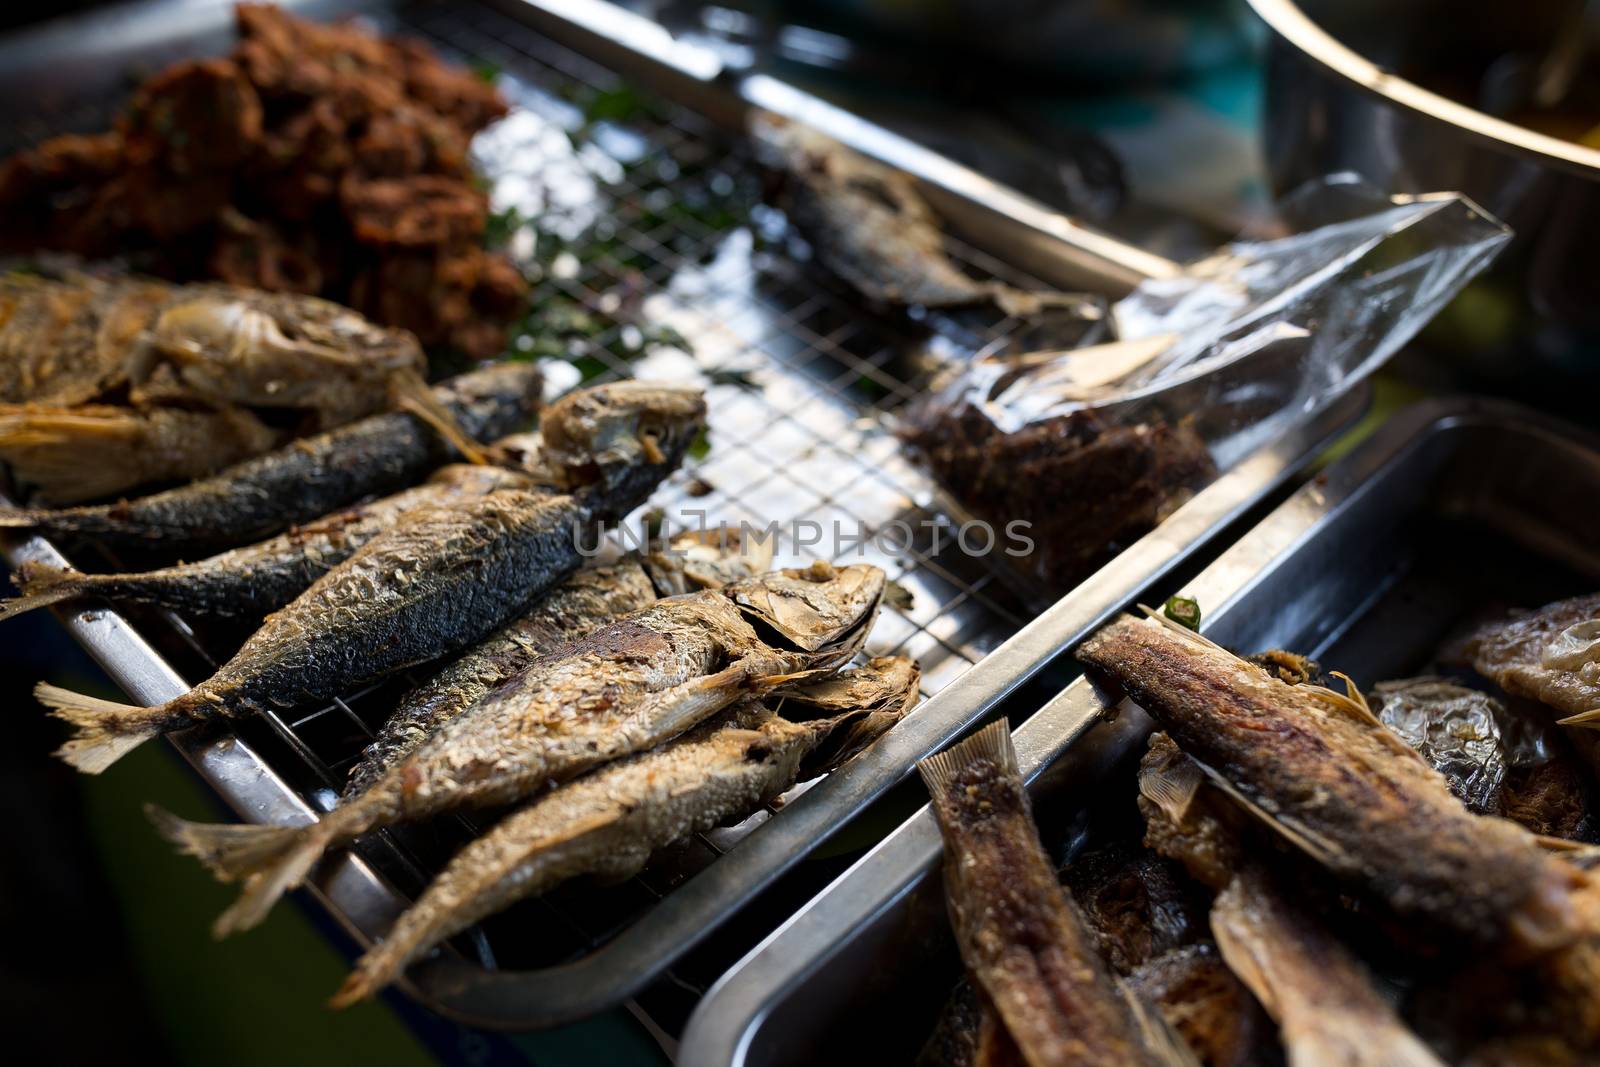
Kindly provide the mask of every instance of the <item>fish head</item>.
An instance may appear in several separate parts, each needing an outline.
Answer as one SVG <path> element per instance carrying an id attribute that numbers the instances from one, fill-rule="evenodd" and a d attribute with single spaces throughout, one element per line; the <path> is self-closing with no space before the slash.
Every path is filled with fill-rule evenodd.
<path id="1" fill-rule="evenodd" d="M 588 490 L 589 504 L 599 515 L 616 516 L 625 514 L 644 500 L 664 476 L 680 464 L 690 445 L 705 428 L 706 406 L 703 390 L 687 385 L 646 381 L 619 381 L 577 391 L 552 404 L 541 420 L 544 461 L 567 480 L 569 491 Z"/>
<path id="2" fill-rule="evenodd" d="M 752 578 L 770 570 L 775 538 L 754 536 L 748 526 L 743 532 L 723 526 L 700 530 L 686 530 L 672 537 L 666 546 L 653 550 L 646 561 L 646 567 L 659 595 L 664 597 L 680 595 L 698 589 L 719 589 L 734 582 Z"/>
<path id="3" fill-rule="evenodd" d="M 211 362 L 225 364 L 254 364 L 286 369 L 298 368 L 308 375 L 335 369 L 362 377 L 383 378 L 403 370 L 422 375 L 427 363 L 419 342 L 409 331 L 379 326 L 348 308 L 315 297 L 250 291 L 223 286 L 200 286 L 190 290 L 163 310 L 152 327 L 151 340 L 162 353 L 181 362 Z"/>
<path id="4" fill-rule="evenodd" d="M 880 568 L 869 564 L 853 564 L 839 568 L 822 560 L 806 568 L 780 570 L 755 578 L 736 582 L 723 590 L 766 641 L 779 647 L 790 646 L 829 662 L 842 662 L 860 648 L 878 613 L 886 587 L 886 576 Z"/>

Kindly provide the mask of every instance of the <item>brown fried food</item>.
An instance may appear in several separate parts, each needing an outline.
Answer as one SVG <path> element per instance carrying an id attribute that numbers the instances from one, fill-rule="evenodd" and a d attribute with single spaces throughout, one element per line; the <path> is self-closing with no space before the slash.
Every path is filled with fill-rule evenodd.
<path id="1" fill-rule="evenodd" d="M 1026 1061 L 1032 1065 L 1157 1064 L 1162 1059 L 1144 1042 L 1132 1010 L 1096 952 L 1081 915 L 1059 885 L 1038 836 L 1004 719 L 964 742 L 918 764 L 946 843 L 944 871 L 946 898 L 962 957 L 975 981 L 989 997 Z"/>
<path id="2" fill-rule="evenodd" d="M 1026 531 L 1035 548 L 1018 562 L 1051 591 L 1066 591 L 1156 525 L 1217 474 L 1215 465 L 1203 440 L 1188 423 L 1112 426 L 1087 409 L 1041 420 L 1012 433 L 1002 432 L 978 406 L 963 402 L 953 409 L 936 402 L 909 414 L 900 431 L 901 438 L 920 455 L 934 477 L 975 516 L 1001 529 L 1016 519 L 1032 523 Z"/>
<path id="3" fill-rule="evenodd" d="M 934 1030 L 914 1061 L 915 1067 L 1022 1067 L 1024 1061 L 990 1002 L 964 977 L 958 983 L 946 1001 Z"/>
<path id="4" fill-rule="evenodd" d="M 444 64 L 421 42 L 381 39 L 351 24 L 312 24 L 267 4 L 238 7 L 239 42 L 228 57 L 180 63 L 146 80 L 113 130 L 102 135 L 59 137 L 0 163 L 0 214 L 17 222 L 0 229 L 0 249 L 25 252 L 51 248 L 92 256 L 131 251 L 149 258 L 149 270 L 180 280 L 209 276 L 234 284 L 321 296 L 360 307 L 386 325 L 407 325 L 425 345 L 448 344 L 473 357 L 495 356 L 505 345 L 506 324 L 521 311 L 527 287 L 510 260 L 481 248 L 488 203 L 468 163 L 471 135 L 507 111 L 499 92 L 470 73 Z"/>
<path id="5" fill-rule="evenodd" d="M 1148 962 L 1205 937 L 1207 929 L 1207 903 L 1183 872 L 1172 862 L 1131 842 L 1121 842 L 1093 851 L 1075 860 L 1062 873 L 1062 882 L 1070 890 L 1096 940 L 1100 954 L 1118 975 L 1127 975 Z"/>
<path id="6" fill-rule="evenodd" d="M 1533 613 L 1481 628 L 1465 640 L 1458 652 L 1468 658 L 1475 669 L 1513 695 L 1532 698 L 1569 717 L 1600 709 L 1600 653 L 1585 661 L 1581 655 L 1566 661 L 1554 660 L 1550 654 L 1557 642 L 1568 629 L 1600 619 L 1600 592 L 1553 603 Z"/>
<path id="7" fill-rule="evenodd" d="M 1208 940 L 1169 951 L 1140 965 L 1128 979 L 1133 990 L 1155 1005 L 1205 1067 L 1263 1067 L 1280 1061 L 1272 1024 L 1256 1000 L 1227 967 L 1215 945 Z"/>
<path id="8" fill-rule="evenodd" d="M 1507 820 L 1471 815 L 1441 776 L 1353 703 L 1327 691 L 1289 685 L 1198 636 L 1152 619 L 1123 618 L 1102 629 L 1078 650 L 1079 659 L 1117 684 L 1157 720 L 1182 750 L 1208 767 L 1244 803 L 1351 889 L 1428 928 L 1512 957 L 1526 958 L 1559 949 L 1600 929 L 1575 899 L 1588 878 L 1575 867 L 1542 851 L 1528 831 Z"/>

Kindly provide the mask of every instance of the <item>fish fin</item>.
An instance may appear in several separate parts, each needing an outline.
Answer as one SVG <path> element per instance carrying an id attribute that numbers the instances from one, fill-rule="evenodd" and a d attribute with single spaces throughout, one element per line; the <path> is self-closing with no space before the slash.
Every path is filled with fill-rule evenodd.
<path id="1" fill-rule="evenodd" d="M 371 997 L 382 988 L 395 980 L 403 969 L 403 965 L 391 959 L 391 955 L 383 951 L 386 942 L 381 942 L 359 958 L 338 989 L 326 1002 L 328 1007 L 336 1010 L 345 1009 Z"/>
<path id="2" fill-rule="evenodd" d="M 0 601 L 0 622 L 35 609 L 79 596 L 87 589 L 86 575 L 69 567 L 53 567 L 31 561 L 22 564 L 14 578 L 21 591 L 20 596 Z"/>
<path id="3" fill-rule="evenodd" d="M 212 931 L 217 940 L 257 926 L 286 892 L 301 885 L 328 845 L 330 836 L 322 823 L 294 826 L 243 824 L 202 824 L 180 819 L 150 805 L 145 809 L 158 831 L 184 853 L 198 858 L 221 882 L 243 881 L 240 896 L 214 922 Z"/>
<path id="4" fill-rule="evenodd" d="M 1600 706 L 1586 711 L 1562 718 L 1557 720 L 1558 725 L 1569 726 L 1581 726 L 1589 728 L 1600 728 Z"/>
<path id="5" fill-rule="evenodd" d="M 1185 756 L 1159 770 L 1151 769 L 1139 775 L 1138 786 L 1140 793 L 1158 807 L 1179 826 L 1187 824 L 1189 810 L 1205 779 L 1205 773 L 1196 761 Z"/>
<path id="6" fill-rule="evenodd" d="M 986 759 L 996 764 L 1004 775 L 1021 777 L 1008 721 L 999 718 L 965 740 L 943 751 L 919 761 L 917 767 L 931 794 L 943 795 L 951 790 L 954 777 L 959 771 L 976 761 Z"/>
<path id="7" fill-rule="evenodd" d="M 421 377 L 411 372 L 404 372 L 395 376 L 391 383 L 395 396 L 396 406 L 422 420 L 458 451 L 469 462 L 480 465 L 488 464 L 488 458 L 482 447 L 461 429 L 452 413 L 438 401 Z"/>
<path id="8" fill-rule="evenodd" d="M 1116 984 L 1132 1015 L 1137 1037 L 1153 1063 L 1166 1067 L 1200 1067 L 1200 1062 L 1195 1054 L 1162 1013 L 1153 1007 L 1125 979 L 1117 979 Z"/>
<path id="9" fill-rule="evenodd" d="M 37 527 L 40 523 L 41 514 L 38 510 L 30 508 L 0 507 L 0 528 L 19 528 L 23 529 Z"/>
<path id="10" fill-rule="evenodd" d="M 165 731 L 172 723 L 172 715 L 161 707 L 152 708 L 123 704 L 75 692 L 47 683 L 39 683 L 34 690 L 35 697 L 49 708 L 54 716 L 74 726 L 78 733 L 55 753 L 79 771 L 92 774 L 101 773 L 123 755 L 145 741 Z"/>
<path id="11" fill-rule="evenodd" d="M 1248 813 L 1323 866 L 1330 866 L 1340 861 L 1343 849 L 1320 835 L 1294 825 L 1287 820 L 1268 811 L 1243 793 L 1218 772 L 1198 760 L 1193 761 L 1217 788 Z"/>

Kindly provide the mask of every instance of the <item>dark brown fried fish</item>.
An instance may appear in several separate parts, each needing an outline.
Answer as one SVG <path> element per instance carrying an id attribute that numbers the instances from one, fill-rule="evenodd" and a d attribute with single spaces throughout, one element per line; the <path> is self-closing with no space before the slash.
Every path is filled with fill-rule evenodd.
<path id="1" fill-rule="evenodd" d="M 423 952 L 487 915 L 583 874 L 618 879 L 638 872 L 654 852 L 686 837 L 747 816 L 794 785 L 804 773 L 821 772 L 849 757 L 899 720 L 916 700 L 919 675 L 913 663 L 902 656 L 874 660 L 856 672 L 870 677 L 854 688 L 886 695 L 885 700 L 862 706 L 840 706 L 838 687 L 830 687 L 820 702 L 824 717 L 797 717 L 794 712 L 814 709 L 804 687 L 785 694 L 786 716 L 764 707 L 755 699 L 655 750 L 613 763 L 548 794 L 500 822 L 456 856 L 378 944 L 361 958 L 332 1003 L 342 1007 L 364 998 L 391 981 Z"/>
<path id="2" fill-rule="evenodd" d="M 1537 700 L 1564 714 L 1568 721 L 1585 722 L 1600 721 L 1600 592 L 1554 603 L 1533 613 L 1484 627 L 1467 638 L 1461 649 L 1478 672 L 1498 683 L 1508 693 Z"/>
<path id="3" fill-rule="evenodd" d="M 1256 1000 L 1223 961 L 1216 946 L 1209 939 L 1179 948 L 1148 960 L 1133 971 L 1127 981 L 1133 991 L 1157 1008 L 1205 1067 L 1265 1067 L 1282 1061 L 1273 1025 Z"/>
<path id="4" fill-rule="evenodd" d="M 1509 821 L 1471 815 L 1440 775 L 1353 702 L 1324 690 L 1289 685 L 1202 638 L 1152 620 L 1123 617 L 1095 634 L 1078 651 L 1079 659 L 1119 685 L 1161 724 L 1184 751 L 1204 764 L 1234 795 L 1353 889 L 1384 902 L 1397 916 L 1412 917 L 1464 941 L 1523 958 L 1562 947 L 1590 932 L 1590 922 L 1575 905 L 1574 894 L 1587 880 L 1576 868 L 1542 851 L 1529 833 Z"/>
<path id="5" fill-rule="evenodd" d="M 1142 1041 L 1138 1019 L 1099 957 L 1077 908 L 1062 891 L 1038 837 L 1005 720 L 1001 720 L 953 748 L 918 763 L 946 842 L 944 871 L 947 903 L 961 954 L 975 982 L 986 992 L 1026 1061 L 1033 1067 L 1049 1065 L 1154 1064 L 1164 1062 Z"/>

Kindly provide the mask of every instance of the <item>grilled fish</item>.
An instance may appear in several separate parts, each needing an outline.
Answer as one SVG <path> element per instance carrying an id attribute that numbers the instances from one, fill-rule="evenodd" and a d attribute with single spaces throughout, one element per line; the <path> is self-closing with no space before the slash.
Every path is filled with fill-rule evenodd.
<path id="1" fill-rule="evenodd" d="M 651 459 L 594 469 L 594 482 L 571 495 L 542 493 L 521 488 L 500 489 L 472 499 L 427 506 L 410 514 L 321 577 L 289 606 L 274 614 L 216 674 L 187 693 L 156 707 L 138 708 L 86 697 L 43 683 L 36 690 L 39 699 L 80 730 L 58 753 L 78 768 L 96 774 L 138 743 L 163 732 L 224 715 L 244 715 L 271 707 L 328 699 L 353 686 L 468 646 L 514 617 L 534 598 L 582 564 L 582 531 L 601 519 L 618 518 L 637 506 L 678 463 L 703 423 L 705 408 L 698 389 L 653 385 L 643 389 L 607 387 L 612 417 L 651 437 Z M 565 400 L 551 408 L 551 424 L 562 423 Z"/>
<path id="2" fill-rule="evenodd" d="M 237 407 L 201 410 L 171 407 L 137 409 L 112 405 L 88 405 L 64 409 L 0 405 L 0 457 L 19 483 L 36 488 L 35 500 L 51 505 L 64 505 L 108 497 L 132 487 L 151 483 L 197 478 L 271 450 L 283 442 L 286 434 L 265 424 L 250 411 Z"/>
<path id="3" fill-rule="evenodd" d="M 859 649 L 875 617 L 885 584 L 881 570 L 864 564 L 834 570 L 823 564 L 806 571 L 783 571 L 728 587 L 658 601 L 544 657 L 460 714 L 360 794 L 347 799 L 310 827 L 169 825 L 166 829 L 182 850 L 197 856 L 224 880 L 246 879 L 240 898 L 216 923 L 218 936 L 256 924 L 280 895 L 299 884 L 323 852 L 379 827 L 453 810 L 509 804 L 605 762 L 650 748 L 729 707 L 754 686 L 809 680 L 838 667 Z M 809 616 L 795 609 L 787 614 L 801 625 L 792 630 L 750 603 L 767 592 L 810 604 Z M 749 617 L 762 623 L 771 643 L 759 636 Z"/>
<path id="4" fill-rule="evenodd" d="M 142 278 L 102 279 L 77 273 L 61 281 L 11 273 L 0 280 L 0 402 L 71 407 L 126 388 L 134 405 L 173 401 L 302 409 L 316 413 L 324 429 L 385 407 L 388 384 L 400 373 L 421 381 L 427 360 L 416 338 L 406 331 L 379 327 L 348 308 L 312 297 L 210 284 L 172 285 Z"/>
<path id="5" fill-rule="evenodd" d="M 1483 628 L 1468 638 L 1462 650 L 1475 668 L 1511 694 L 1537 700 L 1567 716 L 1561 722 L 1574 725 L 1600 722 L 1600 593 L 1553 603 L 1536 612 Z"/>
<path id="6" fill-rule="evenodd" d="M 453 464 L 440 469 L 425 484 L 339 512 L 258 543 L 192 562 L 141 572 L 92 573 L 25 562 L 14 575 L 23 595 L 0 603 L 0 620 L 41 607 L 80 597 L 97 596 L 114 602 L 151 604 L 195 616 L 259 618 L 290 603 L 321 576 L 385 530 L 392 528 L 402 515 L 423 506 L 481 494 L 502 488 L 528 487 L 534 484 L 525 474 L 491 465 Z"/>
<path id="7" fill-rule="evenodd" d="M 1047 305 L 1094 307 L 1092 299 L 1067 294 L 1027 292 L 996 282 L 980 282 L 965 274 L 949 257 L 937 217 L 905 174 L 870 160 L 810 128 L 765 115 L 756 131 L 758 147 L 784 175 L 781 202 L 791 221 L 809 241 L 821 263 L 870 300 L 894 306 L 956 307 L 992 303 L 1010 315 L 1031 316 Z"/>
<path id="8" fill-rule="evenodd" d="M 1265 1067 L 1280 1062 L 1274 1027 L 1250 991 L 1242 985 L 1222 959 L 1215 944 L 1206 939 L 1165 953 L 1138 966 L 1127 979 L 1132 991 L 1157 1008 L 1206 1067 Z"/>
<path id="9" fill-rule="evenodd" d="M 821 718 L 791 719 L 796 710 L 810 710 L 805 687 L 786 693 L 783 716 L 752 699 L 657 749 L 613 763 L 559 788 L 502 821 L 462 850 L 397 922 L 383 941 L 363 956 L 331 1004 L 340 1008 L 362 999 L 392 981 L 422 953 L 480 919 L 582 874 L 617 879 L 638 872 L 654 852 L 689 836 L 748 816 L 795 784 L 803 774 L 819 772 L 840 763 L 895 723 L 917 698 L 918 671 L 907 658 L 885 658 L 861 668 L 857 688 L 885 698 L 863 708 L 839 705 L 848 686 L 830 688 L 820 703 L 830 713 Z"/>
<path id="10" fill-rule="evenodd" d="M 1258 868 L 1247 868 L 1217 897 L 1210 920 L 1217 943 L 1229 967 L 1254 994 L 1279 1025 L 1290 1067 L 1443 1067 L 1443 1063 L 1405 1025 L 1378 992 L 1366 967 L 1316 920 L 1289 901 Z"/>
<path id="11" fill-rule="evenodd" d="M 1027 1063 L 1034 1067 L 1049 1065 L 1152 1064 L 1165 1062 L 1142 1040 L 1138 1019 L 1093 948 L 1093 940 L 1075 904 L 1061 890 L 1038 837 L 1006 724 L 1002 719 L 953 748 L 918 763 L 946 843 L 944 872 L 947 902 L 963 960 L 976 983 L 984 990 Z"/>
<path id="12" fill-rule="evenodd" d="M 179 488 L 114 504 L 56 509 L 0 508 L 0 528 L 26 529 L 51 537 L 84 536 L 114 547 L 165 548 L 175 552 L 232 547 L 269 537 L 295 524 L 309 522 L 368 495 L 396 492 L 451 458 L 452 448 L 422 419 L 407 412 L 389 412 L 290 443 L 280 449 L 229 468 L 212 477 Z M 540 399 L 540 373 L 533 364 L 501 364 L 457 377 L 430 390 L 436 402 L 467 436 L 477 439 L 503 437 L 532 418 Z"/>
<path id="13" fill-rule="evenodd" d="M 664 596 L 682 594 L 690 587 L 713 588 L 767 571 L 772 552 L 744 552 L 736 545 L 717 562 L 705 556 L 709 546 L 678 539 L 672 550 L 643 561 L 633 556 L 612 565 L 581 570 L 547 593 L 528 614 L 503 628 L 408 694 L 388 719 L 350 773 L 343 795 L 359 794 L 441 728 L 498 685 L 526 668 L 536 659 Z"/>
<path id="14" fill-rule="evenodd" d="M 1584 935 L 1591 921 L 1580 916 L 1572 895 L 1587 880 L 1576 868 L 1543 852 L 1529 833 L 1507 820 L 1471 815 L 1450 791 L 1448 782 L 1355 702 L 1315 687 L 1291 686 L 1187 630 L 1125 617 L 1107 626 L 1081 646 L 1077 656 L 1102 676 L 1110 678 L 1155 718 L 1184 751 L 1204 765 L 1244 803 L 1349 886 L 1385 903 L 1399 916 L 1413 918 L 1470 943 L 1524 957 L 1555 949 Z"/>

